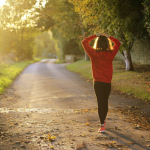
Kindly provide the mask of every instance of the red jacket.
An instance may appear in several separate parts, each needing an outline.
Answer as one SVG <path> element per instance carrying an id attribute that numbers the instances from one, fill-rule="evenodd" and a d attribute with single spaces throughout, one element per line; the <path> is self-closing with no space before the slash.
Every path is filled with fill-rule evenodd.
<path id="1" fill-rule="evenodd" d="M 119 49 L 120 45 L 121 44 L 119 40 L 115 39 L 115 38 L 110 36 L 110 38 L 109 38 L 114 44 L 112 52 L 108 51 L 102 51 L 96 52 L 94 48 L 90 47 L 89 42 L 95 38 L 96 38 L 96 35 L 91 35 L 93 36 L 86 37 L 82 42 L 82 44 L 89 57 L 91 58 L 92 69 L 92 73 L 94 80 L 95 81 L 99 81 L 107 83 L 111 83 L 112 78 L 113 70 L 112 62 Z"/>

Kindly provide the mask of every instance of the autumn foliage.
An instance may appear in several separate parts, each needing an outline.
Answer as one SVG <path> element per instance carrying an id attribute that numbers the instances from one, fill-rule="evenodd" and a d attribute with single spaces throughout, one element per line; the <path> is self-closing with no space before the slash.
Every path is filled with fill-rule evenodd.
<path id="1" fill-rule="evenodd" d="M 150 0 L 145 0 L 143 4 L 144 8 L 143 14 L 144 12 L 145 20 L 144 19 L 145 22 L 145 26 L 149 34 L 150 37 Z"/>

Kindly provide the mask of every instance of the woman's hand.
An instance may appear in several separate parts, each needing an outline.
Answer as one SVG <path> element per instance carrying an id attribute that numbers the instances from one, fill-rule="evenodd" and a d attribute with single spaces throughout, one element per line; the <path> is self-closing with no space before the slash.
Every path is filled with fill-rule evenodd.
<path id="1" fill-rule="evenodd" d="M 108 38 L 111 36 L 105 33 L 102 34 Z"/>
<path id="2" fill-rule="evenodd" d="M 105 33 L 99 33 L 95 35 L 97 36 L 97 37 L 101 35 L 102 36 L 106 36 L 108 38 L 111 36 Z"/>
<path id="3" fill-rule="evenodd" d="M 103 33 L 97 33 L 96 35 L 97 37 L 101 35 L 102 37 L 103 35 Z"/>

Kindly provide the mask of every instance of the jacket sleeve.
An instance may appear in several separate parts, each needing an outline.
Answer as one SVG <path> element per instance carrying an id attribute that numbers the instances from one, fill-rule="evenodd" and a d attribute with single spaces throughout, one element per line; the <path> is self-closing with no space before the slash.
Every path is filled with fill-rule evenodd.
<path id="1" fill-rule="evenodd" d="M 114 58 L 118 51 L 121 44 L 119 40 L 111 36 L 110 37 L 109 39 L 114 43 L 112 55 L 113 55 L 113 59 Z"/>
<path id="2" fill-rule="evenodd" d="M 96 35 L 91 35 L 93 36 L 89 36 L 83 39 L 82 44 L 84 49 L 89 56 L 89 57 L 93 56 L 91 55 L 94 54 L 95 51 L 94 48 L 92 48 L 89 44 L 90 41 L 96 38 Z"/>

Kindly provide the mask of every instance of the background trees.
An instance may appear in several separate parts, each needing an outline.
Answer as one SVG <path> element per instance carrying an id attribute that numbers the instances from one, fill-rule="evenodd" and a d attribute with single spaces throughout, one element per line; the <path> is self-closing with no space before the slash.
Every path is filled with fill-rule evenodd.
<path id="1" fill-rule="evenodd" d="M 83 22 L 83 26 L 88 29 L 89 33 L 91 34 L 99 32 L 105 32 L 119 39 L 122 43 L 120 50 L 124 56 L 125 58 L 126 66 L 126 70 L 133 70 L 132 60 L 131 57 L 130 52 L 135 38 L 141 38 L 145 35 L 147 35 L 147 33 L 144 27 L 144 20 L 143 22 L 144 17 L 142 11 L 144 8 L 142 5 L 143 0 L 129 1 L 131 0 L 111 0 L 113 1 L 105 0 L 86 0 L 82 1 L 78 0 L 69 0 L 70 3 L 74 4 L 75 8 L 75 10 L 82 18 Z"/>
<path id="2" fill-rule="evenodd" d="M 10 53 L 14 53 L 16 55 L 13 55 L 15 60 L 32 59 L 35 53 L 34 44 L 34 40 L 36 35 L 36 31 L 34 28 L 34 22 L 31 18 L 32 14 L 31 9 L 35 5 L 36 1 L 37 0 L 19 0 L 15 1 L 11 0 L 7 0 L 7 4 L 2 7 L 0 11 L 1 11 L 0 16 L 0 29 L 2 34 L 0 36 L 0 42 L 1 46 L 0 50 L 3 55 L 6 55 Z"/>
<path id="3" fill-rule="evenodd" d="M 42 0 L 40 0 L 38 5 L 37 0 L 7 0 L 7 5 L 3 6 L 3 9 L 1 9 L 0 18 L 0 24 L 1 30 L 0 41 L 2 45 L 1 51 L 4 51 L 9 53 L 13 50 L 15 51 L 19 59 L 32 58 L 37 50 L 37 56 L 41 55 L 44 50 L 53 54 L 52 49 L 56 51 L 59 59 L 64 59 L 64 54 L 83 54 L 84 52 L 81 44 L 81 40 L 86 36 L 100 32 L 105 32 L 119 39 L 122 44 L 120 48 L 120 52 L 124 55 L 126 64 L 126 70 L 133 70 L 132 60 L 131 57 L 130 52 L 135 39 L 139 38 L 143 38 L 143 36 L 147 36 L 150 31 L 149 20 L 150 0 L 137 0 L 135 1 L 125 0 L 61 0 L 53 1 L 55 0 L 47 0 L 45 5 L 42 5 Z M 50 39 L 48 34 L 46 33 L 37 37 L 35 41 L 36 34 L 40 34 L 40 31 L 45 31 L 47 30 L 51 30 L 54 39 Z M 49 44 L 45 45 L 45 37 L 49 40 Z M 8 38 L 5 38 L 9 35 L 12 35 Z M 36 48 L 34 47 L 34 43 L 36 43 Z M 49 49 L 50 46 L 54 48 Z M 2 39 L 6 39 L 5 41 Z"/>
<path id="4" fill-rule="evenodd" d="M 81 21 L 78 14 L 73 10 L 73 5 L 66 0 L 59 0 L 55 1 L 51 0 L 48 0 L 45 6 L 41 9 L 37 9 L 37 12 L 40 14 L 36 17 L 40 18 L 38 20 L 37 27 L 39 27 L 42 29 L 49 29 L 52 31 L 53 35 L 53 37 L 55 40 L 57 52 L 59 59 L 63 59 L 65 54 L 79 54 L 83 53 L 83 51 L 81 47 L 81 40 L 79 40 L 78 36 L 81 35 L 82 35 L 81 22 Z M 72 49 L 67 49 L 70 48 Z"/>
<path id="5" fill-rule="evenodd" d="M 45 57 L 52 57 L 52 55 L 56 55 L 55 42 L 52 38 L 51 33 L 52 32 L 43 32 L 43 33 L 38 35 L 35 40 L 36 52 L 36 56 L 40 57 L 44 56 Z"/>
<path id="6" fill-rule="evenodd" d="M 144 5 L 144 10 L 143 11 L 145 19 L 144 18 L 145 24 L 144 25 L 146 28 L 149 34 L 150 37 L 150 0 L 144 0 L 143 7 Z"/>
<path id="7" fill-rule="evenodd" d="M 88 35 L 93 34 L 100 32 L 105 32 L 119 39 L 122 43 L 120 48 L 120 52 L 124 55 L 125 59 L 126 66 L 126 70 L 133 70 L 132 60 L 130 52 L 135 39 L 140 38 L 144 38 L 142 37 L 148 35 L 145 27 L 144 26 L 144 16 L 143 12 L 144 8 L 142 4 L 143 0 L 132 1 L 128 0 L 111 0 L 113 1 L 105 0 L 60 0 L 56 1 L 48 0 L 45 7 L 40 14 L 45 14 L 45 29 L 49 26 L 47 24 L 49 19 L 49 24 L 52 31 L 57 42 L 59 43 L 57 47 L 62 48 L 61 50 L 57 50 L 63 52 L 60 54 L 65 54 L 65 49 L 63 49 L 67 43 L 67 39 L 69 43 L 69 41 L 75 40 L 79 46 L 80 50 L 82 51 L 80 42 L 84 37 L 86 32 Z M 72 52 L 73 54 L 73 49 Z"/>

